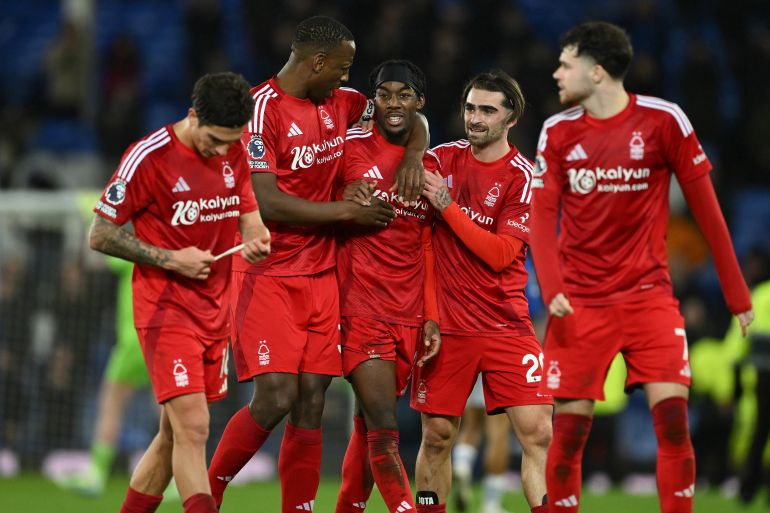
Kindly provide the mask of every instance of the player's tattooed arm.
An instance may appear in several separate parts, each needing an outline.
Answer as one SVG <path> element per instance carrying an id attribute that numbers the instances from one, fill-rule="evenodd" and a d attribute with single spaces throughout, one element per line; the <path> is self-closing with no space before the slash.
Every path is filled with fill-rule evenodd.
<path id="1" fill-rule="evenodd" d="M 205 279 L 210 274 L 210 264 L 214 261 L 210 251 L 203 251 L 194 247 L 185 248 L 180 250 L 168 250 L 141 241 L 130 232 L 124 228 L 101 217 L 96 214 L 91 225 L 89 237 L 90 247 L 99 252 L 141 264 L 154 266 L 176 272 L 190 278 Z"/>
<path id="2" fill-rule="evenodd" d="M 426 181 L 423 194 L 437 211 L 443 212 L 453 201 L 443 177 L 437 172 L 426 172 Z"/>

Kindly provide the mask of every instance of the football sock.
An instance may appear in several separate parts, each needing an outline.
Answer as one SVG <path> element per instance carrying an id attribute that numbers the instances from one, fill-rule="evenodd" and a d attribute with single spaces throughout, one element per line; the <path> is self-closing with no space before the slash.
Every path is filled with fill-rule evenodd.
<path id="1" fill-rule="evenodd" d="M 120 510 L 120 513 L 155 513 L 163 498 L 162 496 L 155 496 L 141 493 L 129 487 L 124 501 Z"/>
<path id="2" fill-rule="evenodd" d="M 247 405 L 234 414 L 228 423 L 212 458 L 208 473 L 212 495 L 217 506 L 221 505 L 226 486 L 260 448 L 271 433 L 257 424 L 250 413 Z"/>
<path id="3" fill-rule="evenodd" d="M 446 513 L 446 504 L 438 504 L 426 505 L 416 504 L 416 513 Z"/>
<path id="4" fill-rule="evenodd" d="M 353 416 L 354 428 L 342 463 L 342 482 L 336 506 L 335 513 L 356 513 L 364 509 L 373 489 L 374 480 L 369 460 L 367 436 L 367 429 L 363 417 Z"/>
<path id="5" fill-rule="evenodd" d="M 409 481 L 399 453 L 399 435 L 398 430 L 378 429 L 380 430 L 369 431 L 367 435 L 372 474 L 385 503 L 391 513 L 400 512 L 414 508 Z"/>
<path id="6" fill-rule="evenodd" d="M 652 409 L 653 423 L 658 442 L 657 459 L 657 481 L 661 513 L 691 513 L 694 493 L 695 469 L 695 457 L 689 434 L 688 421 L 687 400 L 682 397 L 672 397 L 657 403 Z"/>
<path id="7" fill-rule="evenodd" d="M 581 488 L 581 469 L 583 451 L 590 431 L 592 420 L 591 416 L 558 413 L 554 416 L 553 425 L 553 438 L 547 454 L 546 475 L 547 495 L 549 499 L 549 512 L 577 512 Z"/>
<path id="8" fill-rule="evenodd" d="M 485 476 L 482 481 L 482 500 L 485 508 L 490 509 L 498 509 L 502 507 L 502 501 L 506 488 L 506 479 L 504 474 L 491 474 Z"/>
<path id="9" fill-rule="evenodd" d="M 296 427 L 287 421 L 279 455 L 278 470 L 281 483 L 282 509 L 284 513 L 294 513 L 298 510 L 312 511 L 320 480 L 320 469 L 322 450 L 322 434 L 321 429 L 307 429 Z"/>
<path id="10" fill-rule="evenodd" d="M 183 502 L 184 513 L 217 513 L 218 510 L 213 498 L 211 495 L 203 493 L 199 493 L 191 496 Z"/>
<path id="11" fill-rule="evenodd" d="M 549 511 L 548 507 L 550 507 L 546 504 L 542 504 L 544 505 L 536 506 L 531 508 L 531 513 L 548 513 Z"/>

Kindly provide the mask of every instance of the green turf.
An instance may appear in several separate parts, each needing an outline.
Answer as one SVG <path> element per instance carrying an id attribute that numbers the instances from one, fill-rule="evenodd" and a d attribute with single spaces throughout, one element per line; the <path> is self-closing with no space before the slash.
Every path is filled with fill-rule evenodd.
<path id="1" fill-rule="evenodd" d="M 126 476 L 116 476 L 110 480 L 105 495 L 97 499 L 80 497 L 58 489 L 55 485 L 38 475 L 31 474 L 11 479 L 0 479 L 0 512 L 47 513 L 118 513 L 128 480 Z M 221 513 L 257 513 L 280 512 L 279 483 L 272 481 L 228 489 Z M 658 511 L 656 497 L 634 497 L 615 491 L 603 496 L 584 495 L 581 500 L 581 513 L 603 513 L 610 512 L 633 513 L 654 513 Z M 713 493 L 696 495 L 694 513 L 765 513 L 770 509 L 763 495 L 749 507 L 742 507 L 734 501 L 724 499 Z M 315 507 L 315 513 L 333 513 L 339 484 L 338 480 L 324 480 L 321 485 Z M 505 506 L 514 513 L 527 513 L 528 509 L 521 494 L 510 494 L 506 499 Z M 376 491 L 366 511 L 370 513 L 388 513 Z M 179 501 L 160 505 L 159 513 L 182 512 Z M 447 512 L 455 512 L 450 506 Z M 475 507 L 470 513 L 476 513 Z"/>

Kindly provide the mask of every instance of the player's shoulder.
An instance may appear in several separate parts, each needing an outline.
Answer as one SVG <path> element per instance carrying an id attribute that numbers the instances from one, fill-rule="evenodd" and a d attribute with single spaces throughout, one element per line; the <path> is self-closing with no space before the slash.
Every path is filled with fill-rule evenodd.
<path id="1" fill-rule="evenodd" d="M 373 131 L 365 131 L 358 127 L 354 127 L 347 130 L 345 138 L 345 153 L 355 153 L 356 151 L 363 150 L 377 146 L 377 139 Z"/>
<path id="2" fill-rule="evenodd" d="M 527 157 L 520 151 L 514 146 L 508 156 L 508 162 L 516 172 L 523 171 L 530 174 L 534 171 L 535 166 L 533 161 Z"/>
<path id="3" fill-rule="evenodd" d="M 333 99 L 337 99 L 345 101 L 365 99 L 367 98 L 364 94 L 353 88 L 345 87 L 340 87 L 333 90 L 332 97 Z"/>
<path id="4" fill-rule="evenodd" d="M 543 124 L 543 132 L 554 127 L 567 127 L 579 119 L 586 113 L 582 106 L 578 105 L 562 111 L 547 118 Z"/>
<path id="5" fill-rule="evenodd" d="M 260 84 L 252 88 L 250 92 L 255 103 L 253 112 L 247 127 L 248 131 L 254 133 L 262 133 L 265 127 L 265 123 L 267 119 L 280 113 L 279 106 L 284 95 L 274 84 L 272 79 Z"/>
<path id="6" fill-rule="evenodd" d="M 435 146 L 430 149 L 439 161 L 444 158 L 448 158 L 454 155 L 458 155 L 468 151 L 470 144 L 468 140 L 464 139 L 460 139 L 458 140 L 452 141 Z"/>
<path id="7" fill-rule="evenodd" d="M 141 166 L 145 167 L 155 165 L 157 161 L 167 156 L 173 150 L 171 126 L 165 126 L 154 131 L 130 145 L 124 154 L 118 169 L 118 178 L 128 182 L 134 175 L 137 169 Z"/>
<path id="8" fill-rule="evenodd" d="M 650 115 L 657 116 L 669 122 L 675 122 L 683 137 L 687 137 L 693 132 L 693 128 L 688 118 L 682 109 L 675 103 L 657 97 L 644 95 L 636 95 L 636 106 L 641 109 L 645 110 L 645 114 Z"/>

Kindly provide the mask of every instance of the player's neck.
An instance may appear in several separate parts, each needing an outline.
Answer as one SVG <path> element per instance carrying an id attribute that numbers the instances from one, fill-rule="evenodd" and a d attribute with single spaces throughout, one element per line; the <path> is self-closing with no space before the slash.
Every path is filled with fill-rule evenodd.
<path id="1" fill-rule="evenodd" d="M 276 76 L 276 80 L 277 84 L 283 92 L 293 97 L 300 99 L 309 99 L 309 88 L 307 85 L 307 74 L 300 62 L 298 62 L 293 54 Z"/>
<path id="2" fill-rule="evenodd" d="M 175 123 L 172 127 L 174 134 L 181 143 L 191 149 L 195 150 L 194 144 L 193 144 L 191 132 L 190 119 L 187 117 Z"/>
<path id="3" fill-rule="evenodd" d="M 621 82 L 605 88 L 599 89 L 590 96 L 584 100 L 581 104 L 590 116 L 597 119 L 605 119 L 613 117 L 623 111 L 628 105 L 630 99 Z"/>
<path id="4" fill-rule="evenodd" d="M 473 156 L 478 160 L 482 162 L 494 162 L 504 157 L 511 149 L 507 139 L 507 131 L 505 136 L 498 140 L 486 146 L 482 147 L 471 145 L 471 151 Z"/>

